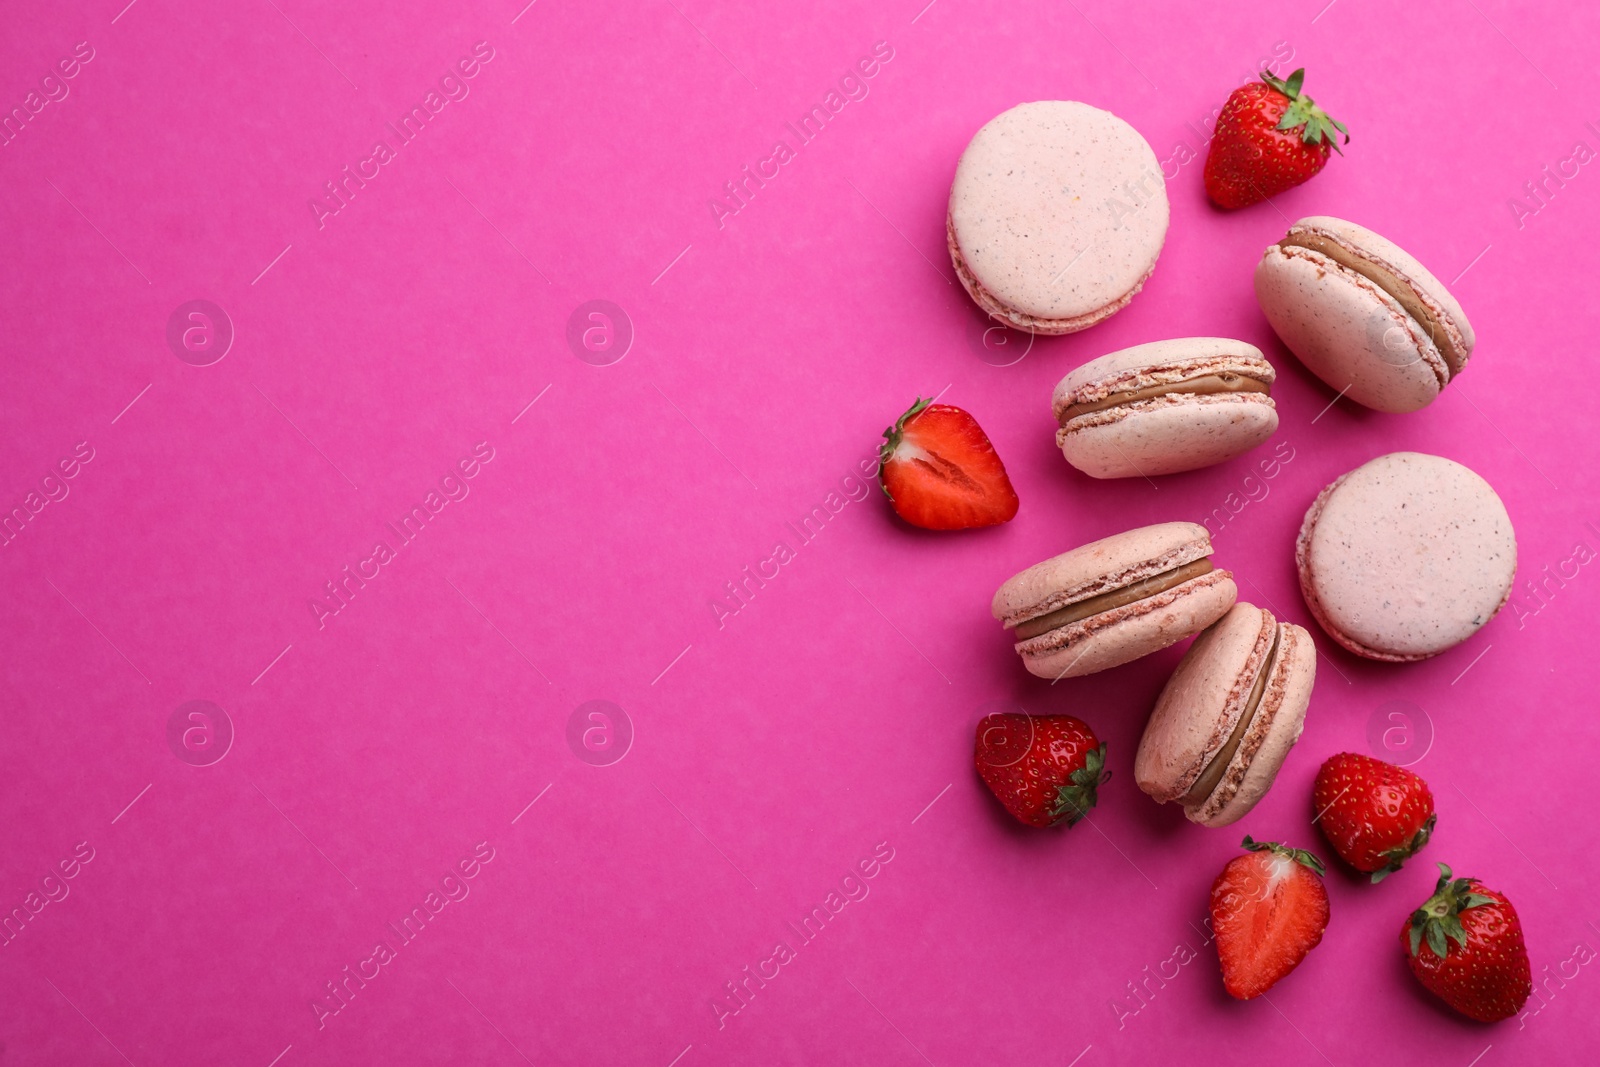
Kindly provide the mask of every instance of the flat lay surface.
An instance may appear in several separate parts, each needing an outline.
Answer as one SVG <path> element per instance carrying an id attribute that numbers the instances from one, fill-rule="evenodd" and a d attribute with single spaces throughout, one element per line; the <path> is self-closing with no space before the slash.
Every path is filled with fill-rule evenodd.
<path id="1" fill-rule="evenodd" d="M 1202 5 L 824 1 L 801 6 L 481 0 L 461 3 L 70 1 L 8 9 L 0 42 L 0 292 L 1 707 L 0 1064 L 864 1064 L 1427 1063 L 1592 1064 L 1600 1030 L 1592 786 L 1600 536 L 1593 300 L 1600 152 L 1600 10 L 1499 0 Z M 1169 520 L 1202 523 L 1243 599 L 1309 631 L 1319 654 L 1305 729 L 1269 793 L 1237 824 L 1208 830 L 1138 790 L 1132 762 L 1151 707 L 1189 642 L 1088 677 L 1031 677 L 989 607 L 1003 580 L 1091 539 Z M 1074 99 L 1118 115 L 1154 149 L 1172 213 L 1163 251 L 1141 293 L 1109 320 L 1063 338 L 992 331 L 955 276 L 944 229 L 956 162 L 976 131 L 1008 107 Z M 1293 549 L 1307 506 L 1337 476 L 1396 450 L 1447 456 L 1488 481 L 1514 524 L 1519 568 L 1507 607 L 1459 646 L 1412 665 L 1360 660 L 1327 638 L 1301 599 Z M 1291 356 L 1258 308 L 1251 278 L 1264 249 L 1309 214 L 1351 219 L 1402 246 L 1451 289 L 1477 334 L 1470 362 L 1429 407 L 1387 416 L 1344 400 Z M 1056 443 L 1051 391 L 1072 368 L 1127 346 L 1174 337 L 1240 338 L 1272 361 L 1279 429 L 1252 452 L 1188 474 L 1096 481 L 1068 465 Z M 1488 1027 L 1451 1013 L 1408 973 L 1400 930 L 1436 885 L 1439 861 L 1507 896 L 1522 919 L 1536 992 L 1520 1016 Z M 1247 835 L 1314 851 L 1327 863 L 1328 925 L 1315 949 L 1261 999 L 1226 994 L 1207 923 L 1212 883 Z M 1003 526 L 938 534 L 896 520 L 872 478 L 880 435 L 920 394 L 973 414 L 1003 460 L 1021 507 Z M 1205 200 L 1205 141 L 1224 99 L 1263 67 L 1304 85 L 1352 134 L 1319 176 L 1266 202 L 1225 214 Z M 974 773 L 974 727 L 987 713 L 1075 715 L 1108 750 L 1096 808 L 1071 829 L 1020 826 Z M 1438 821 L 1427 847 L 1376 887 L 1338 860 L 1310 821 L 1317 766 L 1343 750 L 1407 765 L 1430 785 Z"/>

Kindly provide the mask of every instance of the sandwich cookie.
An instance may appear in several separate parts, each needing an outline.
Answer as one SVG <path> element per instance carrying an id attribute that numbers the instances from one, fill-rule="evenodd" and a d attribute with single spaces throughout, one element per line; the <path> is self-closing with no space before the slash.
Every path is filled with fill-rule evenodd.
<path id="1" fill-rule="evenodd" d="M 1181 803 L 1189 821 L 1217 828 L 1238 821 L 1268 792 L 1289 750 L 1300 737 L 1315 678 L 1316 651 L 1309 633 L 1302 627 L 1277 621 L 1271 613 L 1242 601 L 1196 639 L 1161 693 L 1142 738 L 1134 763 L 1138 787 L 1159 802 Z"/>
<path id="2" fill-rule="evenodd" d="M 1237 589 L 1230 571 L 1214 569 L 1210 558 L 1212 547 L 1205 527 L 1190 522 L 1173 522 L 1136 529 L 1087 544 L 1029 568 L 1007 581 L 993 597 L 992 614 L 1010 631 L 1028 672 L 1051 679 L 1084 675 L 1127 663 L 1201 631 L 1224 614 L 1237 598 Z"/>
<path id="3" fill-rule="evenodd" d="M 1475 344 L 1475 335 L 1458 302 L 1422 264 L 1388 240 L 1356 224 L 1332 217 L 1312 216 L 1297 221 L 1282 240 L 1267 248 L 1255 271 L 1254 286 L 1258 301 L 1274 330 L 1301 362 L 1331 387 L 1370 408 L 1395 414 L 1426 407 L 1464 368 Z"/>
<path id="4" fill-rule="evenodd" d="M 1276 430 L 1279 420 L 1269 392 L 1276 374 L 1259 349 L 1245 342 L 1221 338 L 1199 337 L 1161 341 L 1135 346 L 1094 359 L 1068 374 L 1056 387 L 1051 402 L 1059 429 L 1055 438 L 1068 462 L 1088 475 L 1103 479 L 1164 474 L 1197 469 L 1227 460 L 1261 444 Z"/>
<path id="5" fill-rule="evenodd" d="M 1152 272 L 1166 237 L 1170 209 L 1157 157 L 1145 139 L 1128 123 L 1108 112 L 1080 102 L 1042 101 L 1018 105 L 990 121 L 973 137 L 957 165 L 947 216 L 947 242 L 956 271 L 971 298 L 991 316 L 1017 328 L 1039 334 L 1065 334 L 1088 328 L 1127 305 Z"/>
<path id="6" fill-rule="evenodd" d="M 1379 457 L 1341 477 L 1321 491 L 1306 514 L 1295 550 L 1301 590 L 1314 618 L 1335 641 L 1355 654 L 1378 660 L 1408 662 L 1431 657 L 1469 638 L 1499 611 L 1510 597 L 1516 567 L 1516 538 L 1504 505 L 1489 484 L 1468 468 L 1445 458 L 1413 452 L 1399 452 Z"/>

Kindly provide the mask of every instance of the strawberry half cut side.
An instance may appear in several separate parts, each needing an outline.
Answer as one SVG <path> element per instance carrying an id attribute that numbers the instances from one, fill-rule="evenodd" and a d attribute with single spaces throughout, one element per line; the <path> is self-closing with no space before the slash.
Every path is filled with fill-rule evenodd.
<path id="1" fill-rule="evenodd" d="M 1211 887 L 1210 909 L 1224 988 L 1235 999 L 1248 1000 L 1261 995 L 1296 968 L 1321 940 L 1329 918 L 1328 896 L 1322 880 L 1323 864 L 1313 853 L 1270 842 L 1257 842 L 1247 835 L 1242 843 L 1247 853 L 1230 860 Z"/>
<path id="2" fill-rule="evenodd" d="M 968 412 L 950 405 L 935 404 L 920 397 L 884 434 L 885 440 L 880 449 L 879 482 L 897 514 L 909 524 L 930 530 L 951 530 L 990 526 L 1008 521 L 1018 513 L 1019 501 L 1001 460 L 983 430 Z"/>

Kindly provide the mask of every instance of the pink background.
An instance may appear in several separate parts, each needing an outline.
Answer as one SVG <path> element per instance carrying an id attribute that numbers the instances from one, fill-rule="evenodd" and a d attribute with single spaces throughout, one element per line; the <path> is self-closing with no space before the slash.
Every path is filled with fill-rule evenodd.
<path id="1" fill-rule="evenodd" d="M 5 592 L 0 907 L 55 893 L 0 951 L 0 1064 L 800 1064 L 1266 1062 L 1592 1063 L 1597 1032 L 1592 807 L 1596 498 L 1593 271 L 1600 179 L 1581 164 L 1600 143 L 1600 13 L 1583 4 L 1349 0 L 1134 8 L 1108 3 L 572 3 L 567 0 L 367 3 L 78 1 L 9 7 L 0 60 L 6 114 L 81 40 L 94 56 L 0 151 L 4 328 L 0 335 L 0 506 L 42 505 L 0 553 Z M 1517 526 L 1521 566 L 1514 604 L 1464 646 L 1414 667 L 1358 662 L 1326 641 L 1308 726 L 1272 793 L 1237 827 L 1207 832 L 1137 792 L 1130 767 L 1145 714 L 1182 649 L 1055 687 L 1026 676 L 987 609 L 992 590 L 1015 570 L 1086 540 L 1152 521 L 1208 518 L 1246 597 L 1308 626 L 1291 552 L 1304 507 L 1337 474 L 1396 448 L 1436 452 L 1470 465 L 1497 487 Z M 941 227 L 951 170 L 968 137 L 999 110 L 1035 98 L 1085 99 L 1131 121 L 1167 165 L 1173 225 L 1155 276 L 1127 311 L 1085 334 L 1041 341 L 1012 366 L 972 346 L 983 325 L 951 275 Z M 1252 263 L 1293 217 L 1336 213 L 1385 232 L 1454 284 L 1480 338 L 1470 369 L 1428 410 L 1392 418 L 1338 403 L 1273 338 L 1250 294 Z M 1434 786 L 1440 829 L 1423 857 L 1376 889 L 1335 868 L 1326 940 L 1267 1000 L 1230 1002 L 1201 928 L 1210 881 L 1246 832 L 1327 849 L 1310 826 L 1310 781 L 1323 757 L 1371 747 L 1394 701 L 1409 702 L 1391 744 Z M 1116 347 L 1185 333 L 1241 336 L 1278 365 L 1279 435 L 1254 455 L 1190 475 L 1098 485 L 1072 471 L 1053 448 L 1048 393 L 1067 369 Z M 1489 1029 L 1451 1016 L 1411 982 L 1396 937 L 1442 859 L 1503 889 L 1520 908 L 1543 995 L 1528 1016 Z M 1005 528 L 943 537 L 907 530 L 850 474 L 913 396 L 937 393 L 977 415 L 1007 463 L 1023 506 Z M 1262 62 L 1309 67 L 1308 89 L 1355 132 L 1347 156 L 1277 202 L 1225 216 L 1205 204 L 1198 154 L 1212 110 Z M 973 723 L 992 703 L 1084 716 L 1108 743 L 1114 776 L 1089 827 L 1043 834 L 1010 824 L 970 770 Z M 481 40 L 493 58 L 334 216 L 308 206 Z M 310 603 L 482 441 L 494 457 L 321 627 Z M 196 368 L 167 348 L 168 316 L 196 297 L 221 305 L 237 332 L 225 359 Z M 567 318 L 592 298 L 620 305 L 637 335 L 621 362 L 591 366 L 568 349 Z M 636 736 L 620 763 L 585 764 L 566 740 L 573 709 L 596 698 L 625 708 Z M 222 706 L 237 736 L 221 762 L 192 767 L 168 745 L 168 718 L 190 699 Z M 891 55 L 810 145 L 786 130 L 879 43 Z M 362 962 L 461 860 L 476 874 L 388 964 Z M 738 212 L 719 219 L 708 203 L 784 138 L 796 152 Z M 814 942 L 790 928 L 877 849 L 880 861 Z M 794 556 L 721 623 L 711 604 L 783 539 Z M 735 1015 L 712 1007 L 731 982 L 776 966 Z M 809 543 L 787 529 L 836 490 L 838 512 Z M 1518 213 L 1509 204 L 1548 164 L 1569 176 Z M 327 992 L 346 967 L 379 971 L 342 1004 Z M 69 481 L 40 482 L 82 441 L 94 455 Z M 82 841 L 93 859 L 44 884 Z"/>

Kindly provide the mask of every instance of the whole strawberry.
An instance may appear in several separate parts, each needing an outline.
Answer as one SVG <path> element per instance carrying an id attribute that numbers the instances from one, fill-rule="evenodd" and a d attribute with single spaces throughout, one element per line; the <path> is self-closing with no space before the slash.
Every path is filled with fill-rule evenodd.
<path id="1" fill-rule="evenodd" d="M 1204 183 L 1209 196 L 1220 208 L 1233 209 L 1256 203 L 1309 180 L 1324 167 L 1341 134 L 1348 143 L 1348 128 L 1330 117 L 1301 92 L 1305 73 L 1302 67 L 1284 81 L 1263 70 L 1261 83 L 1245 84 L 1230 95 L 1219 115 L 1204 169 Z"/>
<path id="2" fill-rule="evenodd" d="M 1422 985 L 1460 1013 L 1481 1022 L 1495 1022 L 1518 1014 L 1532 991 L 1531 972 L 1520 919 L 1507 897 L 1472 878 L 1452 879 L 1451 868 L 1440 863 L 1441 876 L 1434 893 L 1404 924 L 1399 936 L 1411 970 Z"/>
<path id="3" fill-rule="evenodd" d="M 935 404 L 920 398 L 884 433 L 885 442 L 880 448 L 879 482 L 897 514 L 911 525 L 934 530 L 952 530 L 993 525 L 1009 521 L 1018 513 L 1019 499 L 991 442 L 971 414 L 955 406 Z"/>
<path id="4" fill-rule="evenodd" d="M 1370 873 L 1375 884 L 1397 869 L 1428 842 L 1436 822 L 1432 793 L 1425 781 L 1410 770 L 1362 754 L 1343 753 L 1330 757 L 1319 770 L 1314 784 L 1313 803 L 1324 836 L 1342 859 L 1361 872 Z"/>
<path id="5" fill-rule="evenodd" d="M 1010 712 L 987 715 L 976 727 L 975 762 L 978 774 L 1004 807 L 1021 822 L 1034 827 L 1049 827 L 1063 822 L 1070 828 L 1097 803 L 1097 788 L 1102 778 L 1106 750 L 1086 723 L 1072 716 L 1032 716 Z"/>
<path id="6" fill-rule="evenodd" d="M 1313 853 L 1270 842 L 1257 842 L 1247 835 L 1242 841 L 1247 853 L 1231 860 L 1212 884 L 1210 910 L 1225 990 L 1238 1000 L 1258 997 L 1295 968 L 1321 940 L 1330 916 L 1327 892 L 1322 881 L 1323 864 Z"/>

